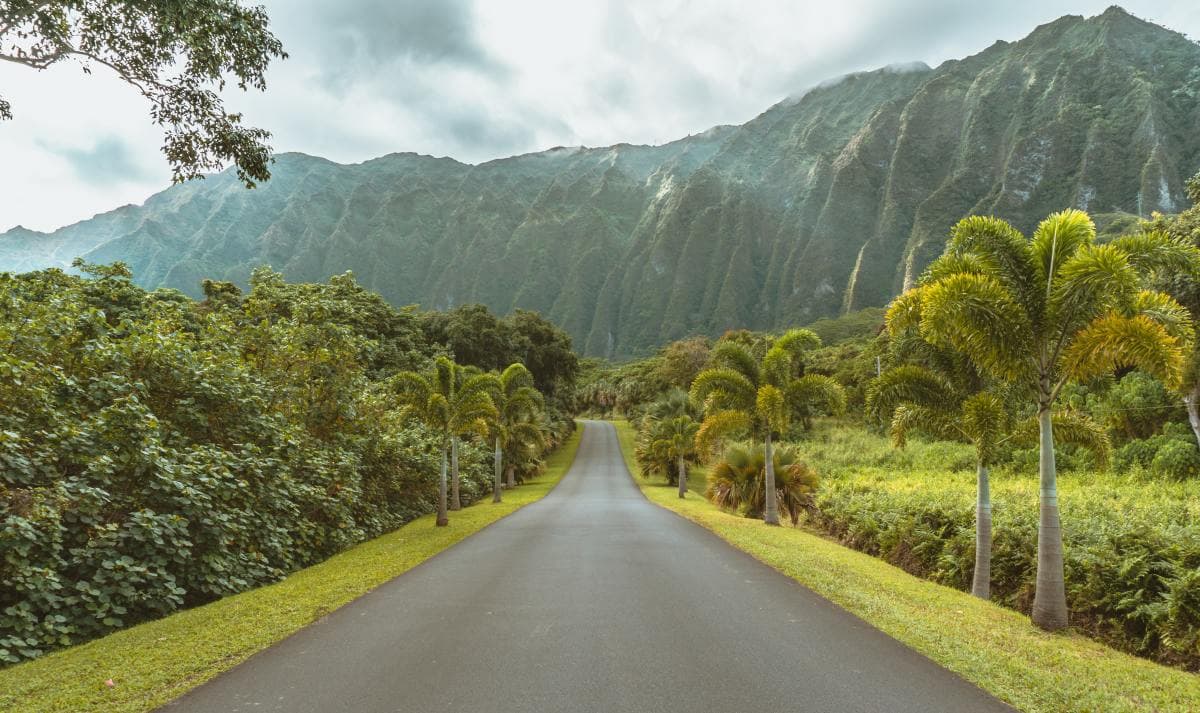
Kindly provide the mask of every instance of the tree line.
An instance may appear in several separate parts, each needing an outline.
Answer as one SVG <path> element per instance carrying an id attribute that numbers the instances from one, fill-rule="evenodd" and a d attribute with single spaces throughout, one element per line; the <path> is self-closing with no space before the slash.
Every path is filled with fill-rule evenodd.
<path id="1" fill-rule="evenodd" d="M 975 561 L 970 590 L 979 597 L 989 598 L 993 533 L 989 473 L 998 463 L 1020 473 L 1023 454 L 1032 452 L 1039 479 L 1036 578 L 1030 612 L 1034 624 L 1053 631 L 1068 625 L 1061 517 L 1058 506 L 1058 456 L 1077 466 L 1105 469 L 1115 457 L 1123 468 L 1162 467 L 1167 477 L 1200 477 L 1200 430 L 1189 443 L 1172 424 L 1197 423 L 1195 408 L 1200 382 L 1194 324 L 1200 313 L 1200 212 L 1195 207 L 1178 216 L 1156 216 L 1125 235 L 1100 241 L 1090 216 L 1072 209 L 1047 217 L 1029 237 L 1000 219 L 973 215 L 954 227 L 943 255 L 870 327 L 837 345 L 825 346 L 812 330 L 791 330 L 779 336 L 732 332 L 713 342 L 700 336 L 671 344 L 649 359 L 625 365 L 584 364 L 579 409 L 630 414 L 639 420 L 637 455 L 645 473 L 664 475 L 685 497 L 688 466 L 709 465 L 706 494 L 714 503 L 778 525 L 781 511 L 795 523 L 812 505 L 818 474 L 799 458 L 813 416 L 843 414 L 869 428 L 886 428 L 899 448 L 913 435 L 970 443 L 976 458 Z M 1199 176 L 1189 186 L 1200 203 Z M 780 438 L 788 442 L 782 459 L 777 455 Z"/>
<path id="2" fill-rule="evenodd" d="M 561 403 L 573 389 L 576 364 L 567 335 L 532 312 L 499 317 L 474 305 L 441 313 L 393 307 L 345 274 L 321 284 L 291 284 L 267 268 L 255 271 L 245 291 L 230 283 L 206 281 L 201 301 L 167 289 L 147 291 L 135 285 L 124 265 L 79 265 L 82 276 L 55 270 L 0 277 L 0 583 L 0 661 L 13 662 L 272 581 L 429 512 L 447 510 L 441 483 L 448 442 L 452 443 L 454 508 L 498 492 L 497 475 L 504 468 L 509 488 L 540 472 L 543 455 L 574 428 Z M 470 341 L 478 324 L 488 325 L 486 348 Z M 413 387 L 423 377 L 432 388 L 424 397 Z"/>

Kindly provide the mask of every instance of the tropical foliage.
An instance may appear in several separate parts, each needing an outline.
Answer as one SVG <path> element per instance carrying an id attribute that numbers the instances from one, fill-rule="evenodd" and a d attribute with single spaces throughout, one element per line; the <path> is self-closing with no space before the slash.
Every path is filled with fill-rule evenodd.
<path id="1" fill-rule="evenodd" d="M 1185 359 L 1195 335 L 1187 311 L 1167 294 L 1145 289 L 1149 277 L 1161 270 L 1187 270 L 1198 261 L 1195 247 L 1157 232 L 1144 232 L 1096 245 L 1095 226 L 1086 213 L 1072 209 L 1049 216 L 1028 239 L 1003 220 L 978 216 L 963 219 L 954 229 L 944 255 L 931 265 L 919 286 L 899 297 L 888 311 L 888 329 L 894 333 L 915 327 L 928 342 L 964 355 L 982 374 L 1029 391 L 1039 423 L 1039 471 L 1042 495 L 1039 534 L 1039 579 L 1032 617 L 1039 626 L 1052 630 L 1067 626 L 1068 614 L 1063 578 L 1062 532 L 1058 504 L 1052 412 L 1061 389 L 1070 381 L 1084 381 L 1128 367 L 1139 367 L 1175 387 L 1181 383 Z"/>
<path id="2" fill-rule="evenodd" d="M 706 497 L 720 507 L 738 511 L 747 517 L 761 518 L 766 506 L 765 467 L 764 445 L 759 444 L 731 444 L 718 461 L 712 465 L 707 477 Z M 797 448 L 789 446 L 781 446 L 772 449 L 776 494 L 779 510 L 795 526 L 811 505 L 820 480 L 816 471 L 798 459 Z"/>
<path id="3" fill-rule="evenodd" d="M 202 302 L 171 290 L 146 291 L 134 285 L 126 267 L 78 264 L 87 278 L 49 271 L 0 278 L 0 662 L 16 661 L 269 582 L 406 522 L 435 508 L 446 432 L 432 427 L 447 420 L 462 432 L 492 433 L 491 389 L 502 377 L 469 374 L 449 360 L 451 345 L 431 339 L 425 325 L 434 318 L 411 309 L 397 310 L 344 274 L 324 284 L 290 284 L 268 269 L 255 272 L 245 293 L 230 283 L 207 281 Z M 493 471 L 488 443 L 465 440 L 458 451 L 462 501 L 475 501 L 491 489 Z M 405 401 L 396 388 L 400 372 L 415 372 L 437 382 L 458 373 L 457 399 Z M 563 437 L 565 418 L 556 412 L 543 424 L 549 443 Z M 487 386 L 467 408 L 463 383 L 474 379 Z M 569 391 L 570 375 L 561 371 L 543 376 Z M 523 455 L 531 468 L 542 453 Z"/>
<path id="4" fill-rule="evenodd" d="M 1063 474 L 1065 589 L 1074 627 L 1120 649 L 1193 670 L 1200 669 L 1200 595 L 1196 574 L 1200 559 L 1200 498 L 1195 485 L 1083 468 Z M 975 557 L 975 449 L 969 445 L 913 438 L 904 450 L 894 450 L 887 439 L 854 426 L 823 424 L 805 447 L 806 460 L 823 475 L 807 523 L 846 545 L 881 558 L 916 575 L 963 590 L 971 590 Z M 1037 567 L 1038 487 L 1027 466 L 1004 463 L 992 471 L 993 533 L 990 592 L 993 602 L 1028 613 L 1032 609 Z"/>
<path id="5" fill-rule="evenodd" d="M 786 431 L 793 420 L 798 420 L 807 428 L 813 415 L 819 412 L 839 413 L 845 406 L 844 392 L 838 383 L 825 375 L 803 374 L 803 353 L 820 345 L 820 339 L 810 330 L 796 329 L 770 341 L 761 357 L 756 358 L 754 347 L 734 338 L 721 340 L 711 354 L 710 367 L 697 374 L 691 388 L 691 399 L 704 406 L 705 416 L 696 438 L 698 449 L 703 453 L 709 452 L 731 434 L 746 434 L 764 443 L 765 474 L 763 520 L 768 524 L 779 525 L 779 516 L 772 449 L 773 437 Z"/>

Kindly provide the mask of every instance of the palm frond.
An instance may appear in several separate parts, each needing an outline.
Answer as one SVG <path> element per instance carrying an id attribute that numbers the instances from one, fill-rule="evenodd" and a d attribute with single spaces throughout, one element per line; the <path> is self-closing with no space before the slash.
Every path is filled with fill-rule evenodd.
<path id="1" fill-rule="evenodd" d="M 1103 468 L 1107 466 L 1111 450 L 1111 441 L 1103 426 L 1082 413 L 1074 411 L 1062 411 L 1051 414 L 1051 426 L 1055 443 L 1079 446 L 1089 450 L 1095 458 L 1098 467 Z M 1016 445 L 1028 447 L 1036 446 L 1039 441 L 1039 424 L 1035 416 L 1018 422 L 1011 431 L 1011 441 Z"/>
<path id="2" fill-rule="evenodd" d="M 700 455 L 702 460 L 707 460 L 717 449 L 725 439 L 738 435 L 745 435 L 750 429 L 751 423 L 748 415 L 741 411 L 726 410 L 711 413 L 706 416 L 700 426 L 695 437 L 696 450 Z"/>
<path id="3" fill-rule="evenodd" d="M 965 434 L 956 426 L 956 411 L 946 410 L 910 404 L 895 407 L 890 425 L 890 433 L 894 445 L 899 448 L 905 447 L 910 433 L 914 431 L 922 432 L 936 439 L 962 441 Z"/>
<path id="4" fill-rule="evenodd" d="M 1049 216 L 1040 223 L 1033 235 L 1031 245 L 1032 256 L 1038 268 L 1039 283 L 1044 288 L 1057 280 L 1060 270 L 1078 250 L 1093 243 L 1095 238 L 1095 226 L 1088 213 L 1075 209 L 1068 209 Z"/>
<path id="5" fill-rule="evenodd" d="M 1186 355 L 1178 339 L 1170 334 L 1165 327 L 1144 314 L 1127 317 L 1117 314 L 1109 314 L 1098 318 L 1077 333 L 1063 355 L 1063 367 L 1067 375 L 1079 380 L 1085 380 L 1126 367 L 1136 367 L 1155 376 L 1171 388 L 1177 388 L 1182 377 Z"/>
<path id="6" fill-rule="evenodd" d="M 709 363 L 716 367 L 722 367 L 734 370 L 743 376 L 750 382 L 755 383 L 759 381 L 759 367 L 754 357 L 746 347 L 735 342 L 721 341 L 713 348 L 710 354 Z"/>
<path id="7" fill-rule="evenodd" d="M 763 384 L 757 391 L 755 402 L 755 410 L 758 417 L 774 430 L 781 430 L 785 427 L 787 420 L 787 412 L 785 408 L 785 401 L 783 391 L 771 384 Z"/>
<path id="8" fill-rule="evenodd" d="M 877 422 L 881 422 L 892 414 L 898 406 L 904 403 L 937 408 L 949 408 L 958 400 L 953 389 L 944 378 L 923 366 L 913 365 L 903 365 L 890 369 L 868 383 L 866 394 L 866 410 L 868 417 Z"/>
<path id="9" fill-rule="evenodd" d="M 792 367 L 792 353 L 777 345 L 770 349 L 764 357 L 760 371 L 761 381 L 776 386 L 782 386 L 786 384 L 791 375 Z"/>
<path id="10" fill-rule="evenodd" d="M 953 347 L 964 354 L 983 370 L 1002 378 L 1016 378 L 1027 370 L 1032 327 L 1025 312 L 1000 282 L 991 276 L 962 273 L 946 278 L 923 288 L 921 330 L 923 336 L 935 344 Z"/>
<path id="11" fill-rule="evenodd" d="M 517 362 L 505 368 L 498 377 L 502 388 L 507 393 L 511 393 L 518 389 L 532 387 L 534 383 L 532 374 L 524 364 Z"/>
<path id="12" fill-rule="evenodd" d="M 800 355 L 807 351 L 821 347 L 821 338 L 814 332 L 807 329 L 791 329 L 775 340 L 772 348 L 778 348 L 783 350 L 795 357 Z"/>
<path id="13" fill-rule="evenodd" d="M 945 256 L 958 256 L 958 267 L 964 268 L 951 273 L 953 257 L 947 263 L 930 269 L 928 282 L 933 282 L 953 274 L 986 272 L 1011 289 L 1013 297 L 1031 317 L 1041 313 L 1045 290 L 1039 284 L 1036 260 L 1032 246 L 1018 230 L 1004 220 L 989 216 L 970 216 L 961 220 L 952 230 Z M 934 274 L 947 273 L 935 279 Z"/>
<path id="14" fill-rule="evenodd" d="M 984 391 L 971 395 L 961 403 L 961 417 L 958 427 L 975 445 L 980 462 L 989 466 L 997 458 L 1000 443 L 1011 427 L 1011 416 L 1002 399 L 992 392 Z"/>
<path id="15" fill-rule="evenodd" d="M 906 291 L 892 301 L 886 313 L 885 322 L 888 331 L 891 336 L 896 337 L 905 331 L 917 329 L 921 323 L 923 291 L 921 287 Z"/>
<path id="16" fill-rule="evenodd" d="M 1190 311 L 1166 293 L 1148 290 L 1142 290 L 1135 295 L 1133 303 L 1133 313 L 1144 315 L 1161 325 L 1172 336 L 1176 338 L 1186 351 L 1195 343 L 1194 325 Z"/>
<path id="17" fill-rule="evenodd" d="M 1047 309 L 1048 322 L 1056 333 L 1073 333 L 1102 314 L 1128 302 L 1137 291 L 1139 276 L 1129 261 L 1126 253 L 1113 245 L 1084 245 L 1063 262 L 1053 283 Z"/>
<path id="18" fill-rule="evenodd" d="M 1186 273 L 1195 276 L 1200 272 L 1200 249 L 1185 240 L 1173 238 L 1160 231 L 1146 231 L 1118 238 L 1110 243 L 1127 254 L 1131 263 L 1142 273 L 1152 273 L 1169 271 Z"/>
<path id="19" fill-rule="evenodd" d="M 786 405 L 794 409 L 799 409 L 806 413 L 823 412 L 834 415 L 840 414 L 845 410 L 846 400 L 845 392 L 841 384 L 831 377 L 817 374 L 809 374 L 789 382 L 785 395 Z"/>
<path id="20" fill-rule="evenodd" d="M 709 368 L 699 374 L 693 382 L 690 394 L 691 399 L 698 404 L 705 404 L 707 408 L 714 407 L 720 410 L 731 408 L 753 408 L 756 391 L 755 384 L 740 371 L 727 367 Z"/>
<path id="21" fill-rule="evenodd" d="M 972 253 L 945 253 L 930 264 L 921 278 L 920 284 L 932 283 L 955 274 L 962 273 L 983 274 L 993 268 L 980 256 Z"/>

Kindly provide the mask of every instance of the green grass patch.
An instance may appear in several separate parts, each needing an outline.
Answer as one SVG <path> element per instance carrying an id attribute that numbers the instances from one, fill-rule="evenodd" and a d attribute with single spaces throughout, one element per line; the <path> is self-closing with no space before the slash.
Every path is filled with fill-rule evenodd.
<path id="1" fill-rule="evenodd" d="M 120 713 L 151 710 L 175 698 L 424 561 L 492 523 L 547 494 L 567 472 L 577 451 L 582 431 L 581 425 L 565 444 L 548 457 L 544 475 L 504 494 L 503 503 L 493 504 L 489 498 L 451 515 L 449 527 L 435 528 L 433 515 L 423 516 L 389 534 L 361 544 L 312 567 L 293 573 L 282 581 L 106 636 L 100 639 L 0 671 L 0 710 L 16 713 L 105 711 Z"/>
<path id="2" fill-rule="evenodd" d="M 695 492 L 680 501 L 673 487 L 638 477 L 634 479 L 648 499 L 712 531 L 726 541 L 794 579 L 943 666 L 1021 710 L 1034 712 L 1099 711 L 1200 711 L 1200 677 L 1122 653 L 1077 634 L 1048 634 L 1033 627 L 1025 616 L 951 588 L 925 581 L 875 558 L 850 549 L 802 529 L 765 527 L 761 522 L 721 511 Z M 635 431 L 626 421 L 615 423 L 626 462 L 632 474 L 639 472 L 632 456 Z"/>

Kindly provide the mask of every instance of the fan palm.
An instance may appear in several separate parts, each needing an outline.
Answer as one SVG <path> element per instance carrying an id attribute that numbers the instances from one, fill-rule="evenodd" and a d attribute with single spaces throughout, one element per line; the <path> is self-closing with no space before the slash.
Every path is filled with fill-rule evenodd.
<path id="1" fill-rule="evenodd" d="M 458 441 L 461 436 L 472 434 L 486 436 L 490 429 L 490 422 L 498 416 L 491 394 L 497 390 L 497 377 L 472 371 L 455 363 L 443 355 L 435 360 L 432 371 L 424 374 L 412 371 L 401 372 L 392 377 L 392 387 L 407 411 L 440 437 L 442 458 L 436 522 L 438 526 L 447 526 L 447 450 L 450 454 L 453 482 L 453 499 L 451 509 L 460 509 L 458 459 Z"/>
<path id="2" fill-rule="evenodd" d="M 795 329 L 776 339 L 761 360 L 756 360 L 746 345 L 731 341 L 723 341 L 714 348 L 710 360 L 712 366 L 698 374 L 692 385 L 691 396 L 694 402 L 704 404 L 705 416 L 697 435 L 697 450 L 708 452 L 727 435 L 743 431 L 765 444 L 765 502 L 762 519 L 769 525 L 779 525 L 772 442 L 774 434 L 783 432 L 796 413 L 839 412 L 845 407 L 845 395 L 840 385 L 829 377 L 818 375 L 796 376 L 804 351 L 821 345 L 819 337 L 810 330 Z"/>
<path id="3" fill-rule="evenodd" d="M 976 453 L 977 484 L 975 565 L 972 582 L 972 594 L 983 599 L 990 599 L 992 525 L 989 474 L 1003 444 L 1036 431 L 1036 422 L 1015 428 L 1011 411 L 999 395 L 990 391 L 965 387 L 926 367 L 909 364 L 890 369 L 872 382 L 868 389 L 867 410 L 877 421 L 890 418 L 892 438 L 898 447 L 904 447 L 908 434 L 915 429 L 941 439 L 964 441 L 973 445 Z M 1070 441 L 1090 448 L 1102 464 L 1108 457 L 1109 441 L 1102 428 L 1085 416 L 1059 412 L 1054 417 L 1054 425 L 1061 441 Z"/>
<path id="4" fill-rule="evenodd" d="M 1174 386 L 1181 379 L 1185 351 L 1193 336 L 1188 312 L 1166 294 L 1141 289 L 1147 275 L 1159 269 L 1184 267 L 1196 259 L 1196 248 L 1153 232 L 1124 237 L 1103 245 L 1095 244 L 1095 226 L 1085 212 L 1069 210 L 1047 217 L 1029 240 L 1003 220 L 978 216 L 965 218 L 954 228 L 944 254 L 932 264 L 918 286 L 900 296 L 888 310 L 888 325 L 893 330 L 914 326 L 928 342 L 963 353 L 985 375 L 1026 388 L 1035 398 L 1039 431 L 1040 500 L 1037 581 L 1032 616 L 1034 623 L 1052 631 L 1068 624 L 1063 573 L 1062 535 L 1058 506 L 1052 412 L 1058 394 L 1067 381 L 1088 379 L 1125 366 L 1137 366 Z"/>
<path id="5" fill-rule="evenodd" d="M 538 418 L 543 408 L 543 396 L 534 386 L 533 376 L 523 364 L 515 363 L 505 369 L 498 377 L 492 398 L 497 410 L 497 416 L 492 423 L 495 442 L 495 472 L 493 494 L 493 502 L 501 502 L 501 472 L 507 454 L 507 488 L 515 487 L 515 471 L 518 461 L 536 458 L 545 446 L 545 442 Z"/>
<path id="6" fill-rule="evenodd" d="M 742 511 L 747 517 L 758 517 L 765 510 L 768 488 L 764 486 L 766 467 L 765 448 L 751 444 L 735 444 L 730 446 L 709 473 L 706 497 L 720 507 Z M 809 506 L 819 481 L 816 472 L 798 460 L 794 449 L 784 446 L 772 450 L 772 469 L 777 475 L 776 487 L 780 509 L 796 525 L 802 512 Z"/>

